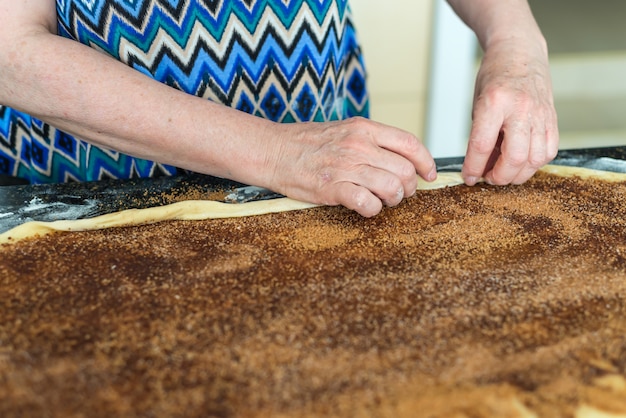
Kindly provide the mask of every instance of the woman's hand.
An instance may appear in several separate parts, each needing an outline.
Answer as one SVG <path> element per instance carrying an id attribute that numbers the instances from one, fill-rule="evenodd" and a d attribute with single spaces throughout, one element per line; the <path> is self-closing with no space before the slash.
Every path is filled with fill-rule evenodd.
<path id="1" fill-rule="evenodd" d="M 342 205 L 368 217 L 378 214 L 384 205 L 395 206 L 405 197 L 412 196 L 416 191 L 418 175 L 429 181 L 436 179 L 436 169 L 434 161 L 428 151 L 416 137 L 407 132 L 362 118 L 354 118 L 343 121 L 324 123 L 284 124 L 277 130 L 282 131 L 273 160 L 267 162 L 273 171 L 272 187 L 284 194 L 294 198 L 329 205 Z"/>
<path id="2" fill-rule="evenodd" d="M 467 184 L 474 185 L 479 177 L 484 177 L 487 182 L 500 185 L 522 183 L 531 177 L 536 170 L 556 157 L 559 139 L 556 112 L 554 108 L 546 42 L 533 16 L 527 0 L 447 0 L 453 9 L 476 34 L 485 54 L 476 80 L 473 114 L 473 123 L 463 170 L 463 175 Z"/>
<path id="3" fill-rule="evenodd" d="M 546 51 L 534 44 L 513 39 L 492 44 L 486 51 L 477 77 L 472 126 L 463 172 L 467 184 L 474 184 L 479 177 L 484 177 L 487 182 L 500 185 L 512 183 L 519 184 L 527 180 L 541 167 L 552 160 L 557 155 L 559 138 L 556 113 L 553 105 L 550 75 Z"/>

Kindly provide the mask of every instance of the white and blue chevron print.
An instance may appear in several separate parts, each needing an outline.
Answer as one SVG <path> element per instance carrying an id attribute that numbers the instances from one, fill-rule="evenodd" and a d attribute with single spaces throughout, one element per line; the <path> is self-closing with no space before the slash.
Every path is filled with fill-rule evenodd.
<path id="1" fill-rule="evenodd" d="M 353 116 L 368 116 L 369 107 L 362 54 L 354 32 L 348 0 L 57 0 L 58 35 L 70 38 L 106 53 L 148 76 L 181 90 L 276 122 L 324 121 L 342 119 Z M 5 106 L 0 106 L 0 174 L 24 178 L 33 183 L 98 180 L 104 178 L 132 178 L 176 173 L 177 168 L 135 158 L 91 145 L 28 115 Z"/>

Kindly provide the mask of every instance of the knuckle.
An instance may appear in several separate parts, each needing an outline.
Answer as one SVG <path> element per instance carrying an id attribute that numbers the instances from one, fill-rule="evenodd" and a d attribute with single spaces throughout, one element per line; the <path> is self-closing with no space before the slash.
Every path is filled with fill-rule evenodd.
<path id="1" fill-rule="evenodd" d="M 508 101 L 510 97 L 510 94 L 508 90 L 499 85 L 493 85 L 486 88 L 479 94 L 476 100 L 477 107 L 491 108 L 500 106 L 503 103 Z"/>
<path id="2" fill-rule="evenodd" d="M 350 131 L 357 132 L 362 132 L 368 130 L 368 125 L 370 125 L 371 121 L 365 118 L 359 116 L 355 116 L 344 120 L 345 125 L 347 126 Z"/>
<path id="3" fill-rule="evenodd" d="M 557 157 L 558 151 L 558 140 L 554 142 L 554 145 L 550 145 L 547 150 L 547 162 L 551 161 Z"/>
<path id="4" fill-rule="evenodd" d="M 534 155 L 534 154 L 529 156 L 528 163 L 532 168 L 538 168 L 547 163 L 550 159 L 543 155 L 538 154 Z"/>
<path id="5" fill-rule="evenodd" d="M 417 176 L 415 167 L 408 161 L 398 167 L 398 173 L 400 178 L 398 182 L 405 183 L 409 183 L 415 180 Z"/>
<path id="6" fill-rule="evenodd" d="M 506 156 L 507 164 L 514 167 L 518 167 L 522 166 L 528 162 L 528 156 L 521 153 L 513 153 Z"/>
<path id="7" fill-rule="evenodd" d="M 536 106 L 534 98 L 525 90 L 517 89 L 500 85 L 496 85 L 484 90 L 477 98 L 475 104 L 476 109 L 484 112 L 488 112 L 499 109 L 509 109 L 509 112 L 518 114 L 529 115 Z"/>
<path id="8" fill-rule="evenodd" d="M 385 190 L 387 191 L 390 196 L 388 197 L 395 197 L 400 189 L 403 189 L 403 185 L 399 178 L 398 178 L 394 176 L 387 180 L 387 186 Z"/>
<path id="9" fill-rule="evenodd" d="M 346 206 L 354 210 L 365 217 L 372 217 L 379 213 L 382 209 L 382 202 L 366 190 L 362 188 L 357 188 L 352 192 L 350 202 Z"/>
<path id="10" fill-rule="evenodd" d="M 416 136 L 408 132 L 403 132 L 399 136 L 399 140 L 402 148 L 408 153 L 413 155 L 419 153 L 423 145 Z"/>
<path id="11" fill-rule="evenodd" d="M 348 123 L 361 124 L 368 123 L 369 121 L 369 120 L 361 116 L 355 116 L 345 119 Z"/>
<path id="12" fill-rule="evenodd" d="M 468 145 L 471 150 L 479 154 L 487 154 L 491 152 L 493 148 L 494 141 L 486 137 L 482 136 L 475 136 L 471 138 Z"/>
<path id="13" fill-rule="evenodd" d="M 394 206 L 400 203 L 404 197 L 404 188 L 399 179 L 395 179 L 388 182 L 388 187 L 383 191 L 379 197 L 384 201 L 387 206 Z"/>
<path id="14" fill-rule="evenodd" d="M 355 188 L 352 193 L 350 198 L 351 206 L 358 210 L 366 207 L 370 196 L 368 192 L 362 188 Z"/>

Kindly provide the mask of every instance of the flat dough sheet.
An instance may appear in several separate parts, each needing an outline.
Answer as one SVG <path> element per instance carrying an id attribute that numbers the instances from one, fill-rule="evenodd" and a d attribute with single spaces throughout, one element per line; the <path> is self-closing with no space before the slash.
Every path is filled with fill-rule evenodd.
<path id="1" fill-rule="evenodd" d="M 31 221 L 16 227 L 0 235 L 0 244 L 11 243 L 27 238 L 56 232 L 83 231 L 117 227 L 138 225 L 170 220 L 200 220 L 252 216 L 312 208 L 318 205 L 286 198 L 258 201 L 239 204 L 235 204 L 206 200 L 189 200 L 163 206 L 143 209 L 131 209 L 99 216 L 93 218 L 73 220 L 64 220 L 49 222 Z M 626 181 L 626 174 L 609 172 L 576 167 L 547 165 L 541 171 L 566 177 L 595 178 L 615 182 Z M 460 172 L 440 173 L 434 182 L 427 182 L 421 179 L 418 183 L 418 190 L 424 190 L 435 189 L 463 184 L 463 180 Z"/>

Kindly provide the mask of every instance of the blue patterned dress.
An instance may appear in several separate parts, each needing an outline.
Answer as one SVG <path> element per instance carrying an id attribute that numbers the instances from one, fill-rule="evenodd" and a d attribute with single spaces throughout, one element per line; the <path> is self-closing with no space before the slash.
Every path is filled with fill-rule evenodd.
<path id="1" fill-rule="evenodd" d="M 361 50 L 357 41 L 347 0 L 56 0 L 59 34 L 104 52 L 148 76 L 181 90 L 276 122 L 324 121 L 342 119 L 358 115 L 367 117 L 369 108 Z M 28 115 L 5 106 L 0 106 L 0 174 L 24 178 L 34 183 L 99 180 L 105 178 L 128 178 L 175 174 L 177 168 L 133 157 L 91 145 Z"/>

